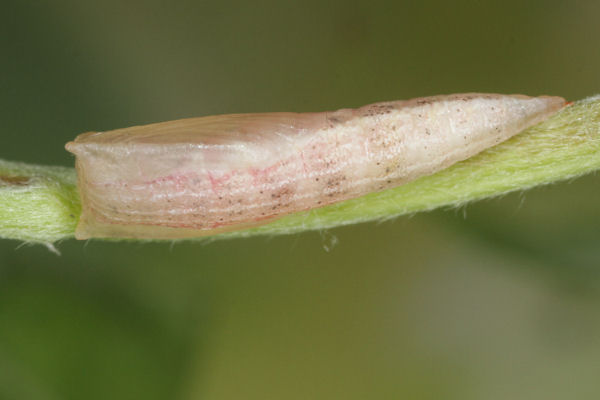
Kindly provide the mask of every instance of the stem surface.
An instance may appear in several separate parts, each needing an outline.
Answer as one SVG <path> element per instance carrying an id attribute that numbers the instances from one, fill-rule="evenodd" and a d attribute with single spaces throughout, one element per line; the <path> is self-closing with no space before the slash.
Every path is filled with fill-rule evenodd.
<path id="1" fill-rule="evenodd" d="M 459 206 L 465 203 L 578 176 L 600 169 L 600 95 L 573 103 L 542 123 L 528 129 L 505 142 L 433 175 L 423 177 L 399 187 L 321 208 L 286 216 L 264 226 L 217 235 L 212 238 L 286 234 L 390 218 L 444 206 Z M 73 236 L 81 208 L 76 185 L 76 174 L 74 168 L 37 166 L 0 160 L 0 237 L 47 244 Z"/>

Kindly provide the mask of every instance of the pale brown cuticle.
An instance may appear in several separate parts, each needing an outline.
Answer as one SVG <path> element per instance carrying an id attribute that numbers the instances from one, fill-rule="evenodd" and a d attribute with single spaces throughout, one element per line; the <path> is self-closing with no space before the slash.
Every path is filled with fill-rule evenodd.
<path id="1" fill-rule="evenodd" d="M 431 174 L 505 140 L 523 129 L 548 117 L 565 104 L 561 98 L 492 95 L 484 94 L 461 94 L 373 104 L 354 110 L 344 109 L 332 112 L 303 114 L 283 113 L 213 116 L 83 135 L 66 146 L 78 156 L 79 189 L 82 194 L 82 218 L 76 232 L 79 238 L 110 235 L 112 231 L 124 238 L 128 232 L 134 237 L 173 238 L 212 234 L 227 229 L 264 223 L 272 218 L 325 205 L 396 186 L 421 176 Z"/>

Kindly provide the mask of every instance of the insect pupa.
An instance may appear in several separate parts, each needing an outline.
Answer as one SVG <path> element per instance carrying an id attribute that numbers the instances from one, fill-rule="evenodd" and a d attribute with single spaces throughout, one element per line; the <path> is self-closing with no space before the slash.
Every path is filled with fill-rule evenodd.
<path id="1" fill-rule="evenodd" d="M 381 102 L 354 109 L 341 109 L 334 112 L 234 114 L 185 119 L 101 132 L 84 133 L 65 146 L 75 156 L 83 212 L 75 233 L 78 239 L 104 237 L 169 239 L 202 236 L 260 225 L 287 214 L 319 207 L 397 186 L 422 176 L 432 174 L 497 144 L 552 115 L 566 104 L 561 97 L 487 94 L 472 93 L 428 97 L 402 101 Z"/>

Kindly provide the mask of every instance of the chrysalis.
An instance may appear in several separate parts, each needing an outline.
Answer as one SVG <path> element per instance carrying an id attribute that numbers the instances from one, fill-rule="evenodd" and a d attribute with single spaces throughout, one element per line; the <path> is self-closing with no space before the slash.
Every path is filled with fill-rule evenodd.
<path id="1" fill-rule="evenodd" d="M 561 97 L 485 94 L 456 94 L 372 104 L 360 108 L 316 113 L 277 113 L 220 115 L 179 120 L 104 132 L 84 133 L 65 146 L 75 155 L 83 212 L 75 233 L 78 240 L 96 237 L 179 238 L 209 235 L 263 224 L 283 215 L 319 207 L 397 186 L 422 176 L 434 173 L 499 143 L 552 115 L 566 104 Z"/>

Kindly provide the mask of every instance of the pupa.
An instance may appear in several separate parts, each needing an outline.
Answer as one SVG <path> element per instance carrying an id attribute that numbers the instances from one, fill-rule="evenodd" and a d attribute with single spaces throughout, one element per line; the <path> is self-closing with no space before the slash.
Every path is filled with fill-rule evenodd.
<path id="1" fill-rule="evenodd" d="M 75 154 L 82 213 L 76 231 L 77 239 L 101 237 L 169 239 L 204 236 L 261 225 L 288 214 L 308 210 L 398 186 L 423 176 L 435 173 L 501 142 L 554 114 L 566 104 L 562 97 L 467 93 L 418 98 L 404 101 L 379 102 L 358 108 L 324 112 L 298 113 L 285 112 L 219 115 L 177 120 L 102 132 L 85 132 L 66 145 L 67 150 Z"/>

